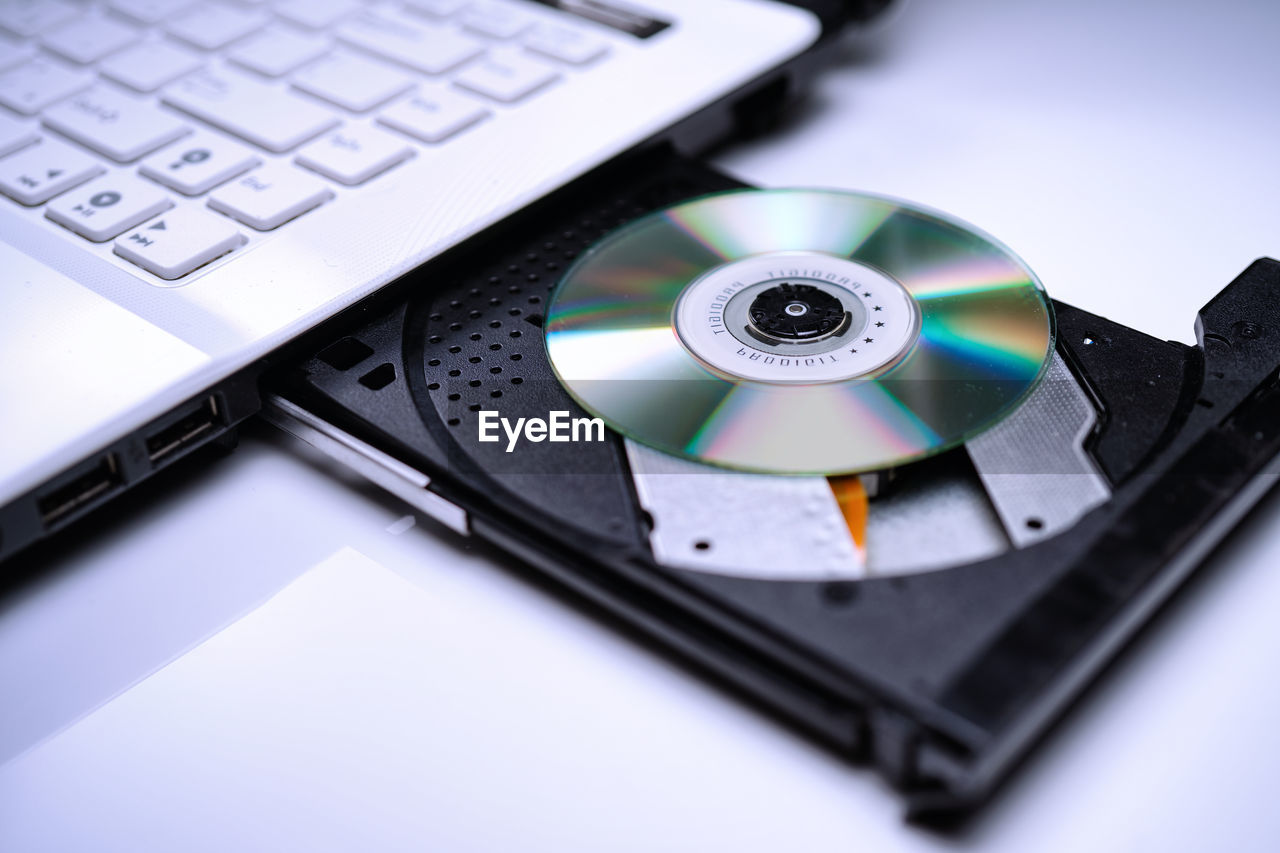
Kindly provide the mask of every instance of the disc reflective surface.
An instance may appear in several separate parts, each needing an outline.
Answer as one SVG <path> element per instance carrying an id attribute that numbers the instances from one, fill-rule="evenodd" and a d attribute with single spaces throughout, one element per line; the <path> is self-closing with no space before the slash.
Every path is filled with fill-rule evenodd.
<path id="1" fill-rule="evenodd" d="M 694 199 L 641 218 L 606 237 L 571 267 L 553 295 L 545 321 L 549 362 L 568 391 L 584 408 L 634 440 L 673 454 L 716 465 L 776 474 L 834 474 L 877 470 L 903 464 L 953 447 L 998 422 L 1028 394 L 1045 370 L 1054 343 L 1050 303 L 1032 272 L 1006 248 L 975 229 L 930 211 L 879 197 L 815 190 L 746 190 Z"/>

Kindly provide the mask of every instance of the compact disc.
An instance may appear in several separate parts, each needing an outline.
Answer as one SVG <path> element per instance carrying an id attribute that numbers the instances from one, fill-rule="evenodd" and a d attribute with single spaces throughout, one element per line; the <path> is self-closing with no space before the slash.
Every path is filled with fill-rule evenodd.
<path id="1" fill-rule="evenodd" d="M 779 474 L 855 473 L 894 467 L 955 446 L 996 423 L 1016 407 L 1042 377 L 1053 348 L 1052 308 L 1036 277 L 1010 250 L 980 231 L 934 211 L 875 196 L 816 190 L 747 190 L 702 197 L 658 211 L 611 233 L 575 263 L 555 290 L 545 320 L 548 357 L 564 387 L 584 408 L 633 440 L 670 453 L 725 467 Z"/>

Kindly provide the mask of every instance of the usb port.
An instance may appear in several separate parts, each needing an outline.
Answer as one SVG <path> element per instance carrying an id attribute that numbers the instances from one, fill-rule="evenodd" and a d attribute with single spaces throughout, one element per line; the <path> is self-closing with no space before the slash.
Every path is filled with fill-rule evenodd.
<path id="1" fill-rule="evenodd" d="M 114 455 L 108 453 L 92 468 L 37 500 L 37 508 L 47 529 L 111 492 L 123 482 Z"/>
<path id="2" fill-rule="evenodd" d="M 203 437 L 213 432 L 220 422 L 220 413 L 216 397 L 208 396 L 198 408 L 182 416 L 146 439 L 146 448 L 151 464 L 157 465 L 172 457 L 180 451 L 196 443 Z"/>

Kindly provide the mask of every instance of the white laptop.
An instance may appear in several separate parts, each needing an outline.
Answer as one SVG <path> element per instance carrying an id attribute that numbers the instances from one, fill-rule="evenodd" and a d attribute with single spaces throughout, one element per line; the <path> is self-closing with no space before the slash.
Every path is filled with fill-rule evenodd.
<path id="1" fill-rule="evenodd" d="M 657 137 L 806 51 L 821 35 L 813 15 L 772 0 L 282 0 L 267 2 L 3 0 L 0 4 L 0 461 L 0 558 L 69 523 L 254 411 L 254 393 L 230 383 L 269 352 L 411 269 L 621 152 Z"/>

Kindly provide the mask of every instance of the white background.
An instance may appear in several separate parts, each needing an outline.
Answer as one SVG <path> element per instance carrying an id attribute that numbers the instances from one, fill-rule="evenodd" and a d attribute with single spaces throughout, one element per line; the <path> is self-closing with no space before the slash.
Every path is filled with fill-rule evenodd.
<path id="1" fill-rule="evenodd" d="M 40 555 L 48 573 L 0 603 L 0 845 L 4 849 L 103 850 L 173 849 L 173 827 L 190 829 L 186 849 L 729 849 L 1266 850 L 1280 837 L 1274 792 L 1280 781 L 1280 691 L 1274 678 L 1280 643 L 1280 498 L 1268 498 L 979 819 L 959 836 L 939 836 L 902 824 L 899 804 L 871 772 L 846 766 L 689 674 L 503 569 L 503 562 L 424 521 L 402 531 L 403 507 L 260 426 L 231 457 L 163 480 Z M 722 152 L 716 162 L 754 184 L 859 188 L 915 200 L 972 221 L 1021 253 L 1054 296 L 1158 336 L 1191 342 L 1194 311 L 1258 255 L 1280 256 L 1279 7 L 1269 3 L 936 1 L 908 3 L 851 48 L 785 128 L 761 141 Z M 235 626 L 223 635 L 215 688 L 184 706 L 106 703 L 265 600 L 346 545 L 368 556 L 370 596 L 401 575 L 396 614 L 416 605 L 438 642 L 368 662 L 371 673 L 397 660 L 395 696 L 414 713 L 381 714 L 388 687 L 331 680 L 360 661 L 291 673 L 328 701 L 315 726 L 301 709 L 289 749 L 333 756 L 330 777 L 282 773 L 277 784 L 201 745 L 211 730 L 257 732 L 290 701 L 263 695 L 247 675 L 265 665 Z M 294 620 L 246 622 L 274 637 L 273 654 L 336 613 L 294 611 Z M 418 782 L 408 786 L 362 751 L 372 735 Z M 192 748 L 190 778 L 165 776 L 174 743 Z M 368 639 L 372 655 L 391 642 L 373 621 L 341 628 Z M 451 748 L 448 764 L 420 752 L 423 730 Z M 327 805 L 321 815 L 297 807 L 313 797 Z"/>

